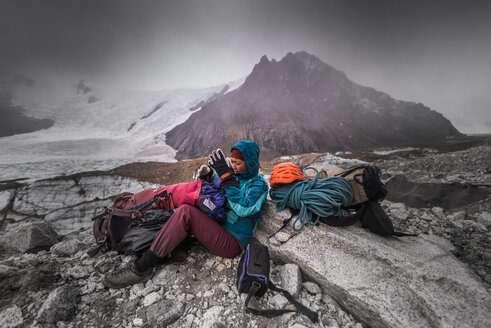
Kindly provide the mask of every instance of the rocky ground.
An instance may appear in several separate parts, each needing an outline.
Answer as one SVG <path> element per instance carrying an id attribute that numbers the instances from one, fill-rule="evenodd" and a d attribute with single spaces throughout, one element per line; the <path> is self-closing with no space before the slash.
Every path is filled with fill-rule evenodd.
<path id="1" fill-rule="evenodd" d="M 160 267 L 150 281 L 120 290 L 106 289 L 101 282 L 102 277 L 110 270 L 131 260 L 131 256 L 123 256 L 111 251 L 91 259 L 85 252 L 93 240 L 89 230 L 78 234 L 67 237 L 47 250 L 35 253 L 13 255 L 0 263 L 1 291 L 1 303 L 0 322 L 2 327 L 143 327 L 298 327 L 324 326 L 363 327 L 353 317 L 341 309 L 337 302 L 327 295 L 314 282 L 302 281 L 300 270 L 295 264 L 283 265 L 272 263 L 272 279 L 278 286 L 283 284 L 302 302 L 321 314 L 321 324 L 314 325 L 307 317 L 293 313 L 270 319 L 247 314 L 244 310 L 245 294 L 239 294 L 236 287 L 236 270 L 239 259 L 224 259 L 212 255 L 204 248 L 193 242 L 173 254 L 164 265 Z M 251 306 L 258 308 L 291 308 L 285 297 L 277 293 L 268 292 L 263 298 L 250 302 Z"/>
<path id="2" fill-rule="evenodd" d="M 455 152 L 437 153 L 433 150 L 425 150 L 422 157 L 409 154 L 404 154 L 402 158 L 393 158 L 389 160 L 380 160 L 376 162 L 383 170 L 390 193 L 387 200 L 382 203 L 394 222 L 394 226 L 399 230 L 412 233 L 418 233 L 433 234 L 450 240 L 457 249 L 455 255 L 469 266 L 490 287 L 491 283 L 491 143 L 489 140 L 478 146 Z M 407 181 L 414 182 L 413 186 L 408 186 Z M 410 190 L 416 185 L 416 189 Z M 413 205 L 408 206 L 404 202 Z"/>
<path id="3" fill-rule="evenodd" d="M 0 326 L 5 327 L 155 327 L 159 326 L 180 327 L 368 327 L 344 309 L 312 279 L 303 275 L 295 264 L 273 259 L 271 277 L 274 282 L 295 294 L 301 302 L 318 312 L 320 321 L 314 324 L 307 317 L 293 313 L 270 319 L 244 313 L 245 295 L 238 293 L 235 287 L 238 258 L 230 260 L 214 256 L 191 240 L 169 258 L 167 263 L 159 268 L 150 281 L 120 290 L 105 289 L 101 282 L 102 277 L 113 268 L 133 259 L 111 252 L 91 258 L 85 253 L 93 242 L 91 231 L 84 228 L 63 236 L 56 232 L 46 220 L 51 214 L 30 214 L 25 221 L 19 219 L 21 210 L 15 210 L 13 195 L 0 212 L 3 216 L 0 243 L 3 247 L 0 258 Z M 357 158 L 373 161 L 383 169 L 383 178 L 394 192 L 382 205 L 393 220 L 396 230 L 413 233 L 436 235 L 450 240 L 456 249 L 455 254 L 462 262 L 466 263 L 489 290 L 491 283 L 491 204 L 490 199 L 491 177 L 491 147 L 488 140 L 475 146 L 454 151 L 415 149 L 378 156 L 368 153 Z M 171 164 L 153 163 L 132 164 L 113 170 L 109 174 L 126 176 L 158 184 L 168 184 L 189 180 L 190 174 L 205 159 L 198 159 Z M 257 308 L 278 308 L 291 307 L 283 296 L 269 291 L 264 297 L 252 301 L 251 305 Z M 282 161 L 293 161 L 300 165 L 318 161 L 321 154 L 307 154 L 261 163 L 266 176 L 275 164 Z M 412 205 L 404 204 L 399 197 L 411 198 L 402 192 L 409 181 L 417 186 L 426 199 L 410 199 Z M 19 194 L 19 184 L 4 184 L 3 191 Z M 438 203 L 441 194 L 431 195 L 431 190 L 456 194 Z M 348 166 L 353 163 L 331 158 L 331 165 Z M 456 188 L 442 189 L 442 185 Z M 457 203 L 460 198 L 469 201 Z M 469 188 L 471 193 L 461 192 Z M 478 198 L 470 197 L 477 192 Z M 98 201 L 106 199 L 98 196 Z"/>

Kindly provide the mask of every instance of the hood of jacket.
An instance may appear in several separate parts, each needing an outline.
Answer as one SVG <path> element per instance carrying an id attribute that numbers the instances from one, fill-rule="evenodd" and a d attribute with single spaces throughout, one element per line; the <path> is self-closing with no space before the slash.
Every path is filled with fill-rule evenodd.
<path id="1" fill-rule="evenodd" d="M 234 145 L 231 149 L 236 149 L 240 151 L 246 163 L 248 170 L 237 175 L 241 178 L 245 179 L 249 179 L 257 175 L 259 171 L 260 166 L 259 162 L 260 148 L 255 142 L 247 140 L 241 140 Z"/>

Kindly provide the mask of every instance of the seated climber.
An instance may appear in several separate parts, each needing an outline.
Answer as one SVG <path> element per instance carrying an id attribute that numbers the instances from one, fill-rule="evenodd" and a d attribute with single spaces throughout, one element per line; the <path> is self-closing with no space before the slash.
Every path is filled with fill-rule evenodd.
<path id="1" fill-rule="evenodd" d="M 159 232 L 148 250 L 133 262 L 114 270 L 106 275 L 103 282 L 106 287 L 113 288 L 122 288 L 134 284 L 143 282 L 151 278 L 153 269 L 157 265 L 188 236 L 193 236 L 214 254 L 221 257 L 230 258 L 237 256 L 248 244 L 259 221 L 262 209 L 268 193 L 268 186 L 262 176 L 258 174 L 260 148 L 254 141 L 241 140 L 231 148 L 230 168 L 222 151 L 219 149 L 210 154 L 209 166 L 214 169 L 220 180 L 220 187 L 224 192 L 227 199 L 226 205 L 227 217 L 222 226 L 197 208 L 189 205 L 183 205 L 178 208 Z M 211 181 L 211 170 L 206 166 L 201 166 L 198 171 L 200 179 Z"/>

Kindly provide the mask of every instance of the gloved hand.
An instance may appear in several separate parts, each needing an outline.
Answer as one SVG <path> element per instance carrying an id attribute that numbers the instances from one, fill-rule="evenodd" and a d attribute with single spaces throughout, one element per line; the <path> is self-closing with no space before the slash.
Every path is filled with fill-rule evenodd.
<path id="1" fill-rule="evenodd" d="M 193 179 L 196 180 L 200 179 L 208 182 L 211 182 L 211 180 L 213 173 L 212 169 L 208 166 L 206 165 L 202 165 L 196 169 L 193 174 Z"/>
<path id="2" fill-rule="evenodd" d="M 223 192 L 225 188 L 232 186 L 239 187 L 239 183 L 234 176 L 233 171 L 230 166 L 221 149 L 216 149 L 218 150 L 212 152 L 209 156 L 210 159 L 208 163 L 217 173 L 221 180 L 220 187 Z"/>
<path id="3" fill-rule="evenodd" d="M 208 163 L 210 167 L 211 167 L 215 170 L 222 180 L 227 176 L 227 172 L 230 175 L 234 174 L 226 159 L 222 150 L 221 149 L 217 149 L 210 154 Z"/>

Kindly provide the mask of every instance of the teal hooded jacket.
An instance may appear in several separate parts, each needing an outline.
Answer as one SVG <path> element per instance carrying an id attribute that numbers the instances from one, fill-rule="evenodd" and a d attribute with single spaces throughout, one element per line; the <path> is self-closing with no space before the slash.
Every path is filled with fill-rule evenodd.
<path id="1" fill-rule="evenodd" d="M 229 209 L 226 220 L 223 227 L 237 239 L 245 249 L 251 238 L 260 219 L 262 210 L 268 194 L 268 185 L 262 176 L 258 174 L 260 165 L 259 160 L 260 148 L 254 141 L 242 140 L 235 144 L 231 149 L 236 149 L 240 151 L 246 163 L 248 170 L 235 176 L 239 183 L 239 187 L 230 186 L 225 189 L 225 193 Z"/>

